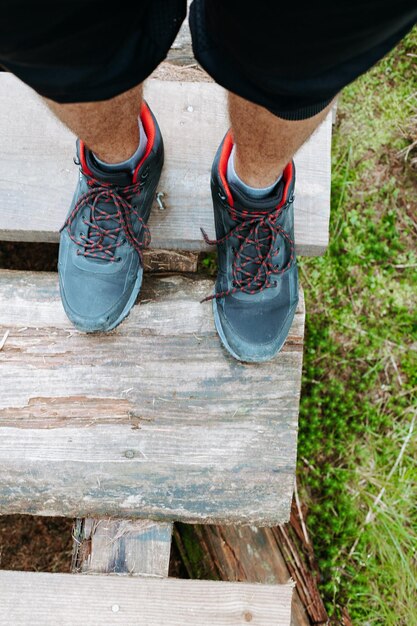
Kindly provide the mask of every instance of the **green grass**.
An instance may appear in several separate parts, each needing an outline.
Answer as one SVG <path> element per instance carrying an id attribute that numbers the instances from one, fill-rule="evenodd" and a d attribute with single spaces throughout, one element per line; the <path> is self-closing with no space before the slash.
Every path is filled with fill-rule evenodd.
<path id="1" fill-rule="evenodd" d="M 345 605 L 355 625 L 417 626 L 417 422 L 417 302 L 417 174 L 399 153 L 417 132 L 411 121 L 417 110 L 417 29 L 413 30 L 402 44 L 369 73 L 345 89 L 339 105 L 333 145 L 331 244 L 324 258 L 300 260 L 300 275 L 305 290 L 307 315 L 303 383 L 300 421 L 298 477 L 302 495 L 308 506 L 307 523 L 322 574 L 320 585 L 329 612 L 337 619 Z"/>

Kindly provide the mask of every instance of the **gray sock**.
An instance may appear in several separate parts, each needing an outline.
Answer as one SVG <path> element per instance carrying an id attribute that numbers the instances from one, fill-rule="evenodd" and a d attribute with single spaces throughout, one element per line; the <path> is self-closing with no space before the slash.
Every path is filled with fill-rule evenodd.
<path id="1" fill-rule="evenodd" d="M 147 144 L 147 136 L 142 124 L 140 118 L 138 118 L 139 134 L 139 145 L 137 149 L 132 156 L 128 159 L 122 162 L 111 164 L 102 161 L 94 154 L 94 158 L 99 165 L 102 170 L 107 171 L 117 171 L 130 169 L 133 174 L 136 167 L 145 153 Z"/>
<path id="2" fill-rule="evenodd" d="M 277 185 L 282 180 L 282 173 L 272 185 L 262 188 L 255 188 L 248 185 L 240 179 L 236 172 L 234 163 L 235 157 L 236 146 L 234 145 L 228 161 L 227 170 L 227 181 L 233 184 L 242 190 L 248 198 L 258 199 L 265 198 L 273 193 Z"/>

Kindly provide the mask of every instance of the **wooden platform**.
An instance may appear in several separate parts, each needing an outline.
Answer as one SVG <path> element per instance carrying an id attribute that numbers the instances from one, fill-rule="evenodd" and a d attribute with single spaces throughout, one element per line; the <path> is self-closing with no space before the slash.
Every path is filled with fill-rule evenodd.
<path id="1" fill-rule="evenodd" d="M 0 73 L 0 240 L 33 241 L 58 241 L 58 230 L 64 222 L 75 186 L 78 169 L 73 163 L 75 140 L 72 134 L 53 117 L 36 94 L 12 75 Z M 209 184 L 211 164 L 216 150 L 228 126 L 224 90 L 213 83 L 204 82 L 198 83 L 149 80 L 146 87 L 146 97 L 159 120 L 166 147 L 166 162 L 158 190 L 164 194 L 165 211 L 155 204 L 150 223 L 153 249 L 208 250 L 201 236 L 200 226 L 214 236 L 214 224 Z M 331 114 L 296 156 L 295 237 L 298 254 L 313 255 L 323 254 L 328 242 L 328 227 L 330 208 L 330 165 Z"/>
<path id="2" fill-rule="evenodd" d="M 79 575 L 8 571 L 0 571 L 0 593 L 1 623 L 8 626 L 73 626 L 78 623 L 90 626 L 187 626 L 243 626 L 249 623 L 253 626 L 289 626 L 292 585 L 266 585 L 207 581 L 98 575 Z"/>
<path id="3" fill-rule="evenodd" d="M 110 334 L 92 336 L 77 332 L 66 318 L 59 297 L 56 274 L 1 271 L 0 276 L 0 339 L 6 331 L 10 332 L 0 355 L 0 514 L 27 513 L 43 515 L 145 517 L 155 519 L 266 525 L 288 521 L 295 469 L 297 421 L 302 359 L 304 309 L 302 301 L 283 351 L 272 362 L 252 365 L 239 363 L 223 350 L 214 328 L 210 303 L 199 304 L 202 298 L 213 291 L 213 281 L 173 276 L 148 278 L 141 295 L 141 302 L 122 325 Z"/>
<path id="4" fill-rule="evenodd" d="M 262 365 L 244 365 L 233 360 L 221 347 L 213 325 L 210 303 L 202 305 L 198 301 L 213 290 L 212 280 L 171 276 L 146 278 L 139 305 L 119 328 L 109 335 L 87 336 L 75 330 L 64 315 L 58 294 L 57 275 L 0 271 L 0 514 L 20 513 L 74 516 L 72 572 L 78 575 L 0 571 L 0 623 L 15 626 L 82 625 L 165 626 L 291 626 L 300 626 L 297 609 L 290 617 L 292 587 L 286 567 L 274 579 L 269 561 L 258 549 L 265 537 L 255 525 L 273 525 L 288 520 L 295 472 L 297 422 L 303 346 L 304 304 L 302 299 L 286 345 L 275 361 Z M 214 234 L 209 182 L 212 158 L 228 126 L 224 92 L 213 83 L 149 81 L 145 94 L 160 123 L 166 147 L 166 162 L 159 189 L 163 194 L 163 211 L 155 204 L 150 225 L 153 237 L 152 250 L 146 252 L 145 268 L 195 272 L 198 252 L 206 249 L 199 226 Z M 75 138 L 51 116 L 39 98 L 13 76 L 0 73 L 0 240 L 56 242 L 74 190 L 78 169 L 72 164 Z M 229 536 L 221 526 L 222 550 L 232 550 L 232 579 L 261 560 L 269 581 L 285 583 L 266 585 L 168 579 L 173 520 L 227 523 Z M 331 115 L 296 156 L 296 242 L 298 254 L 322 255 L 328 243 Z M 190 33 L 185 22 L 169 56 L 178 64 L 192 61 Z M 240 537 L 237 546 L 223 541 L 234 533 Z M 192 68 L 177 68 L 176 79 L 185 76 Z M 161 79 L 175 76 L 159 67 Z M 247 546 L 246 558 L 239 549 L 239 541 Z"/>

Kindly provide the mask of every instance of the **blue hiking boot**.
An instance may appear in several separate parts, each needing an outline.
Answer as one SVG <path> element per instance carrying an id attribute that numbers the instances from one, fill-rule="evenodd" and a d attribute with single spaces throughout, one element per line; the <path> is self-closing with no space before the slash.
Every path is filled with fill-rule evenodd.
<path id="1" fill-rule="evenodd" d="M 115 328 L 129 313 L 136 300 L 142 283 L 143 269 L 142 251 L 150 244 L 150 234 L 147 225 L 156 189 L 163 165 L 163 143 L 159 127 L 149 107 L 144 102 L 141 112 L 141 118 L 148 140 L 145 154 L 132 175 L 131 171 L 103 172 L 91 153 L 82 141 L 77 140 L 77 152 L 80 171 L 78 183 L 67 219 L 61 230 L 58 267 L 61 298 L 67 316 L 78 329 L 87 332 L 109 331 Z"/>
<path id="2" fill-rule="evenodd" d="M 217 152 L 213 163 L 211 184 L 217 240 L 211 242 L 203 231 L 207 243 L 217 244 L 219 269 L 214 294 L 204 300 L 212 299 L 215 325 L 223 345 L 234 358 L 246 362 L 260 362 L 272 359 L 282 348 L 292 323 L 298 302 L 298 275 L 294 241 L 294 220 L 293 209 L 295 170 L 293 162 L 289 163 L 283 173 L 282 184 L 278 185 L 276 194 L 266 199 L 257 200 L 249 199 L 237 188 L 228 184 L 226 177 L 227 163 L 234 144 L 230 131 L 225 137 Z"/>

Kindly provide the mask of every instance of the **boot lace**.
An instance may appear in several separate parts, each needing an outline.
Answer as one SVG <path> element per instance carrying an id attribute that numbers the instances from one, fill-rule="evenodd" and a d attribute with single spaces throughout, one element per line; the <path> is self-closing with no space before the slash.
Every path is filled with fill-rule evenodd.
<path id="1" fill-rule="evenodd" d="M 234 255 L 232 267 L 232 285 L 230 289 L 207 296 L 201 303 L 216 298 L 222 298 L 237 292 L 255 294 L 277 285 L 273 277 L 284 273 L 292 266 L 295 256 L 295 244 L 289 235 L 277 222 L 281 214 L 293 201 L 293 196 L 285 204 L 271 212 L 265 213 L 250 212 L 226 205 L 233 220 L 239 222 L 226 235 L 218 239 L 211 240 L 203 229 L 201 229 L 205 242 L 210 245 L 217 245 L 228 241 L 233 237 L 237 239 L 238 245 L 233 249 Z M 288 244 L 289 252 L 288 262 L 281 268 L 274 264 L 273 257 L 277 255 L 280 249 L 276 247 L 276 241 L 279 236 Z"/>
<path id="2" fill-rule="evenodd" d="M 149 246 L 151 239 L 150 232 L 145 222 L 139 214 L 137 206 L 131 202 L 133 197 L 138 194 L 144 185 L 148 172 L 144 171 L 140 181 L 128 186 L 121 187 L 113 184 L 100 181 L 83 173 L 87 178 L 87 183 L 90 189 L 80 196 L 72 211 L 67 218 L 61 230 L 66 228 L 72 241 L 78 246 L 77 255 L 96 258 L 112 262 L 117 262 L 116 250 L 127 240 L 138 253 L 143 264 L 143 250 Z M 76 233 L 74 228 L 76 218 L 81 211 L 82 221 L 88 228 L 87 235 L 80 232 Z M 140 225 L 139 232 L 136 236 L 133 226 L 132 217 L 136 218 Z M 111 206 L 115 206 L 117 210 L 109 210 Z M 139 239 L 139 235 L 143 232 L 143 240 Z M 124 237 L 119 236 L 123 231 Z M 86 213 L 90 213 L 87 220 Z M 107 211 L 106 203 L 109 207 Z"/>

